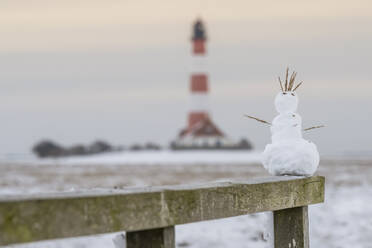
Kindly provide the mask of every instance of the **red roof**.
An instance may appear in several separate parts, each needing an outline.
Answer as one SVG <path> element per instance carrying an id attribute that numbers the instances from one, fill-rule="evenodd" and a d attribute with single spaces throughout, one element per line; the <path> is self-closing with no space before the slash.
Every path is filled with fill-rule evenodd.
<path id="1" fill-rule="evenodd" d="M 224 137 L 223 133 L 209 118 L 205 118 L 191 127 L 192 128 L 182 130 L 179 135 L 181 137 L 187 136 L 188 135 L 196 137 L 211 137 L 215 136 Z"/>

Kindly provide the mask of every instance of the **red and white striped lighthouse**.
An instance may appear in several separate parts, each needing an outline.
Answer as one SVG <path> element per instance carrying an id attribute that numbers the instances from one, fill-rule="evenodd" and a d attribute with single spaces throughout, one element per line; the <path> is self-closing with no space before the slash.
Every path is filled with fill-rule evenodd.
<path id="1" fill-rule="evenodd" d="M 205 27 L 201 19 L 197 19 L 193 24 L 192 29 L 192 50 L 193 68 L 190 79 L 191 107 L 188 114 L 188 122 L 186 128 L 182 129 L 177 138 L 171 144 L 171 149 L 250 149 L 250 146 L 246 146 L 247 141 L 238 143 L 233 141 L 222 132 L 212 120 L 208 108 L 208 94 L 209 90 L 208 75 L 206 69 L 206 42 L 207 40 Z"/>
<path id="2" fill-rule="evenodd" d="M 187 127 L 182 130 L 176 140 L 172 144 L 173 148 L 178 149 L 189 149 L 220 148 L 229 142 L 225 136 L 212 121 L 208 109 L 208 93 L 209 89 L 208 80 L 208 75 L 205 68 L 206 64 L 206 42 L 207 40 L 205 27 L 203 23 L 199 18 L 193 23 L 192 30 L 192 53 L 193 67 L 190 78 L 190 100 L 191 106 L 189 110 Z"/>
<path id="3" fill-rule="evenodd" d="M 208 76 L 205 70 L 206 61 L 206 40 L 207 40 L 205 28 L 203 22 L 199 19 L 193 25 L 192 45 L 193 65 L 193 70 L 191 73 L 190 81 L 191 101 L 191 107 L 188 118 L 188 129 L 192 128 L 196 124 L 208 118 L 207 100 L 208 92 Z"/>

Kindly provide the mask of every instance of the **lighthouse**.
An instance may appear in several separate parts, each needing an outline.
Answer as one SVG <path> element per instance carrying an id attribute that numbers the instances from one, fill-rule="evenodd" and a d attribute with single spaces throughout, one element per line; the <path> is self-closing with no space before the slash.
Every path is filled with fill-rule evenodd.
<path id="1" fill-rule="evenodd" d="M 192 69 L 190 73 L 189 89 L 190 99 L 190 107 L 187 116 L 187 122 L 186 127 L 181 130 L 175 140 L 171 142 L 171 148 L 175 150 L 200 149 L 250 149 L 251 147 L 250 143 L 244 139 L 239 142 L 234 142 L 223 132 L 217 126 L 212 119 L 208 103 L 208 97 L 210 89 L 210 84 L 208 78 L 208 73 L 206 67 L 207 61 L 207 37 L 205 25 L 201 19 L 198 19 L 193 23 L 192 28 L 191 43 Z"/>
<path id="2" fill-rule="evenodd" d="M 198 18 L 193 25 L 193 31 L 191 40 L 192 42 L 192 59 L 193 65 L 190 78 L 190 99 L 191 107 L 189 111 L 188 118 L 188 129 L 192 129 L 192 127 L 201 122 L 209 118 L 208 111 L 208 89 L 209 91 L 208 82 L 208 75 L 205 67 L 207 62 L 206 59 L 206 40 L 207 42 L 206 31 L 203 22 Z"/>
<path id="3" fill-rule="evenodd" d="M 187 116 L 187 122 L 186 127 L 181 130 L 175 140 L 171 142 L 171 148 L 175 150 L 200 149 L 251 149 L 252 147 L 250 143 L 245 139 L 241 139 L 238 143 L 232 140 L 216 125 L 212 119 L 208 103 L 208 96 L 211 87 L 208 78 L 208 73 L 206 67 L 207 61 L 207 35 L 205 25 L 201 19 L 198 19 L 193 23 L 192 28 L 191 43 L 192 69 L 190 73 L 189 89 L 190 99 L 190 107 Z"/>

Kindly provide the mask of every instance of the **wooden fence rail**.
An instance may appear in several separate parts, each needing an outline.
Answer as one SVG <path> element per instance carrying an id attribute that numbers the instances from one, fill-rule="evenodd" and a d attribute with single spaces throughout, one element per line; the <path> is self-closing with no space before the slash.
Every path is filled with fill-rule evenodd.
<path id="1" fill-rule="evenodd" d="M 235 181 L 212 183 L 200 185 L 153 187 L 148 188 L 77 193 L 76 192 L 33 196 L 0 197 L 0 245 L 5 245 L 26 242 L 97 234 L 121 231 L 126 231 L 127 248 L 139 247 L 143 248 L 152 247 L 175 248 L 175 242 L 174 226 L 182 224 L 242 215 L 266 211 L 274 211 L 274 235 L 276 248 L 289 248 L 294 244 L 298 248 L 304 248 L 309 246 L 307 205 L 324 202 L 324 177 L 318 176 L 311 177 L 272 177 L 248 181 Z"/>

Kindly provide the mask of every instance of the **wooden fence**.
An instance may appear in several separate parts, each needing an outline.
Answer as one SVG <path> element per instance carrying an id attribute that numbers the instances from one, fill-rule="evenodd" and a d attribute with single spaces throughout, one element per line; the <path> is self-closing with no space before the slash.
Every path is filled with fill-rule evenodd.
<path id="1" fill-rule="evenodd" d="M 274 211 L 274 242 L 276 248 L 286 248 L 290 247 L 303 248 L 309 247 L 308 224 L 308 205 L 324 202 L 324 177 L 318 176 L 312 177 L 272 177 L 248 181 L 235 181 L 212 183 L 199 185 L 151 187 L 147 188 L 79 193 L 64 193 L 48 195 L 5 197 L 0 199 L 0 245 L 5 245 L 26 242 L 107 233 L 111 232 L 126 231 L 127 248 L 175 248 L 175 225 L 242 215 L 266 211 Z"/>

